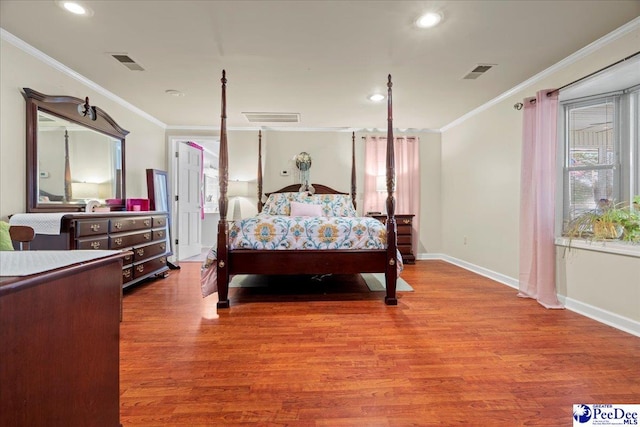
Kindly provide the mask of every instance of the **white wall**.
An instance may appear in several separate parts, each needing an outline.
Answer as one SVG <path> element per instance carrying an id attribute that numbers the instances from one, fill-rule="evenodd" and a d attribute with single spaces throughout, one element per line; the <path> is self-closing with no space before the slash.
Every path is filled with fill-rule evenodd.
<path id="1" fill-rule="evenodd" d="M 26 211 L 26 170 L 25 101 L 22 95 L 22 88 L 30 88 L 42 93 L 52 95 L 68 95 L 80 98 L 89 97 L 91 104 L 99 107 L 108 113 L 121 127 L 130 131 L 125 144 L 126 168 L 126 186 L 127 196 L 131 198 L 147 198 L 145 168 L 165 169 L 166 157 L 164 138 L 164 128 L 134 113 L 116 102 L 89 88 L 84 84 L 59 71 L 2 39 L 0 45 L 0 219 L 6 219 L 8 215 Z"/>
<path id="2" fill-rule="evenodd" d="M 522 112 L 514 110 L 513 105 L 539 90 L 560 87 L 636 52 L 640 43 L 640 30 L 637 25 L 633 31 L 594 50 L 578 61 L 556 72 L 550 74 L 545 78 L 444 132 L 442 136 L 442 250 L 449 256 L 517 280 L 519 243 L 518 232 Z M 578 309 L 577 303 L 587 304 L 602 314 L 609 313 L 640 323 L 640 302 L 638 296 L 640 258 L 576 250 L 572 257 L 557 256 L 557 286 L 560 294 Z"/>

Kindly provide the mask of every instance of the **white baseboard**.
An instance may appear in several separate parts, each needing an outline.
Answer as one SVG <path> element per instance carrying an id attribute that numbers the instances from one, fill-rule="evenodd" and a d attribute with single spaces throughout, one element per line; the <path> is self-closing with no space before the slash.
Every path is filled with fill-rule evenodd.
<path id="1" fill-rule="evenodd" d="M 563 303 L 566 308 L 572 311 L 607 325 L 636 336 L 640 338 L 640 322 L 636 321 L 602 309 L 558 294 L 558 298 L 562 304 Z"/>
<path id="2" fill-rule="evenodd" d="M 557 295 L 560 302 L 569 310 L 599 322 L 615 328 L 638 337 L 640 337 L 640 322 L 630 319 L 602 309 L 567 297 L 562 295 Z M 440 253 L 421 253 L 415 258 L 418 260 L 441 260 L 460 267 L 518 290 L 519 287 L 519 280 L 513 278 L 456 258 Z"/>

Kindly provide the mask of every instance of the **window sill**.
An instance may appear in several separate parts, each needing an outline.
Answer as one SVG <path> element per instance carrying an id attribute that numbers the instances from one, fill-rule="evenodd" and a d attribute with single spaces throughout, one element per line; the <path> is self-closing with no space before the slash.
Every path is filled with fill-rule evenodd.
<path id="1" fill-rule="evenodd" d="M 557 237 L 555 240 L 555 245 L 570 248 L 582 249 L 634 257 L 640 258 L 640 244 L 628 243 L 620 241 L 597 241 L 591 240 L 561 237 Z"/>

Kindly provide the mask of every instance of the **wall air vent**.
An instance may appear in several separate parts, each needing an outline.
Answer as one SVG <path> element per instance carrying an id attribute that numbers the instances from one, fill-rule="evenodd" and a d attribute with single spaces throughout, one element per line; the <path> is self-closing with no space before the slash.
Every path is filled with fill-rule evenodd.
<path id="1" fill-rule="evenodd" d="M 494 66 L 497 64 L 477 64 L 470 72 L 463 77 L 463 79 L 476 79 L 486 72 Z"/>
<path id="2" fill-rule="evenodd" d="M 131 58 L 126 54 L 111 54 L 111 56 L 124 65 L 124 66 L 133 71 L 144 71 L 144 68 L 143 68 Z"/>
<path id="3" fill-rule="evenodd" d="M 249 122 L 254 123 L 300 123 L 300 113 L 278 113 L 256 112 L 244 112 L 242 113 Z"/>

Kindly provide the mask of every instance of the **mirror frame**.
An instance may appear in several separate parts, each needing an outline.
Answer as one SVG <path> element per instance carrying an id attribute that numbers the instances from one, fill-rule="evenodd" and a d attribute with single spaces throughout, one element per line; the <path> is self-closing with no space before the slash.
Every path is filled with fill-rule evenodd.
<path id="1" fill-rule="evenodd" d="M 27 212 L 75 212 L 84 211 L 85 203 L 75 203 L 49 204 L 39 202 L 38 191 L 39 186 L 38 165 L 38 112 L 42 111 L 88 128 L 119 140 L 121 144 L 122 167 L 121 190 L 121 202 L 117 204 L 110 204 L 111 210 L 117 211 L 126 209 L 126 195 L 125 186 L 126 178 L 125 155 L 125 137 L 130 132 L 122 128 L 105 112 L 98 107 L 91 106 L 91 114 L 84 116 L 79 113 L 79 106 L 84 105 L 89 101 L 69 96 L 53 96 L 43 94 L 29 88 L 23 88 L 23 95 L 26 101 L 26 145 L 27 153 L 26 176 L 26 192 Z"/>

